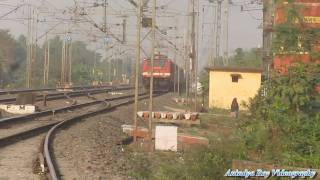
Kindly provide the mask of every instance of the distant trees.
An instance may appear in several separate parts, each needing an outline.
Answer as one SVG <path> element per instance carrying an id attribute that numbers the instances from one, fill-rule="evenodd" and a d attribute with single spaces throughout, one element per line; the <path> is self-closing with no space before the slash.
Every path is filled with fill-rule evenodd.
<path id="1" fill-rule="evenodd" d="M 261 50 L 258 48 L 251 48 L 251 49 L 246 51 L 241 48 L 237 48 L 235 51 L 235 54 L 229 58 L 230 65 L 228 66 L 239 67 L 244 67 L 257 68 L 262 67 L 262 59 Z"/>
<path id="2" fill-rule="evenodd" d="M 110 60 L 104 59 L 103 61 L 101 54 L 100 54 L 88 49 L 86 43 L 75 40 L 72 44 L 72 80 L 75 85 L 87 85 L 95 81 L 106 81 L 110 79 L 120 79 L 120 73 L 127 73 L 127 77 L 129 77 L 129 73 L 128 69 L 131 69 L 131 63 L 130 59 L 121 59 L 115 60 L 111 65 Z M 26 37 L 22 35 L 15 39 L 11 36 L 7 30 L 0 30 L 0 88 L 21 87 L 25 87 L 26 62 L 27 56 Z M 60 80 L 62 49 L 63 40 L 57 36 L 50 40 L 50 63 L 49 82 L 49 86 L 55 86 Z M 42 47 L 38 46 L 36 48 L 36 61 L 34 71 L 34 87 L 38 87 L 43 86 L 43 75 L 44 57 L 45 43 Z M 110 77 L 114 71 L 117 72 L 117 77 Z"/>
<path id="3" fill-rule="evenodd" d="M 0 30 L 0 85 L 2 88 L 9 85 L 9 81 L 13 80 L 16 81 L 15 76 L 15 72 L 16 74 L 23 63 L 22 63 L 25 59 L 26 57 L 25 44 L 25 36 L 20 36 L 17 41 L 10 35 L 8 30 Z"/>

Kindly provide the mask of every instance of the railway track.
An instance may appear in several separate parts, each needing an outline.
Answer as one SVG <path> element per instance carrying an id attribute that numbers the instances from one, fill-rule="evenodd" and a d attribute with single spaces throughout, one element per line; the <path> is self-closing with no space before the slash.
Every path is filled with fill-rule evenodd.
<path id="1" fill-rule="evenodd" d="M 106 92 L 113 90 L 128 90 L 133 88 L 129 86 L 124 86 L 122 87 L 103 87 L 92 89 L 80 90 L 68 92 L 60 92 L 48 93 L 47 95 L 47 99 L 48 101 L 53 100 L 62 99 L 70 97 L 76 97 L 86 95 L 91 95 Z M 16 102 L 17 98 L 13 97 L 12 98 L 8 98 L 0 99 L 0 103 L 5 104 L 9 104 L 15 102 Z M 44 97 L 42 96 L 44 95 L 38 95 L 36 101 L 42 101 Z"/>
<path id="2" fill-rule="evenodd" d="M 70 125 L 71 124 L 78 121 L 82 119 L 88 118 L 104 112 L 108 112 L 112 111 L 121 106 L 127 105 L 132 103 L 134 102 L 132 94 L 132 99 L 123 101 L 118 103 L 110 104 L 110 106 L 101 108 L 97 110 L 81 115 L 66 119 L 55 125 L 50 129 L 46 136 L 45 141 L 43 147 L 43 153 L 46 165 L 47 165 L 50 177 L 53 180 L 58 180 L 60 179 L 59 174 L 59 170 L 57 166 L 57 162 L 55 162 L 53 154 L 52 142 L 55 134 L 58 130 Z M 140 100 L 148 98 L 148 94 L 144 93 L 145 94 L 140 94 L 139 97 Z M 159 96 L 164 94 L 167 92 L 157 92 L 154 96 Z"/>
<path id="3" fill-rule="evenodd" d="M 44 132 L 49 128 L 55 125 L 61 121 L 57 118 L 57 115 L 75 110 L 79 109 L 83 112 L 77 112 L 80 114 L 90 113 L 92 110 L 87 108 L 108 103 L 113 101 L 125 99 L 133 97 L 133 95 L 126 95 L 117 97 L 109 98 L 102 100 L 95 100 L 90 102 L 79 104 L 73 105 L 66 107 L 49 110 L 26 115 L 8 118 L 2 119 L 0 121 L 0 126 L 3 130 L 0 133 L 0 147 L 3 147 L 21 140 L 32 137 L 34 135 Z M 22 129 L 20 132 L 10 131 L 16 127 L 19 127 L 15 129 Z M 63 114 L 63 118 L 68 117 L 64 114 Z M 28 129 L 24 128 L 27 123 Z M 48 120 L 48 116 L 52 120 Z M 7 128 L 7 132 L 3 131 Z M 144 95 L 143 93 L 139 95 Z"/>
<path id="4" fill-rule="evenodd" d="M 110 85 L 105 85 L 101 86 L 76 86 L 68 88 L 48 88 L 32 89 L 25 89 L 9 90 L 4 90 L 6 91 L 0 90 L 0 95 L 9 95 L 27 92 L 37 92 L 52 91 L 63 90 L 61 89 L 70 90 L 81 90 L 90 89 L 101 88 L 105 88 L 109 87 L 112 88 L 112 86 Z"/>
<path id="5" fill-rule="evenodd" d="M 43 148 L 43 150 L 45 162 L 48 168 L 49 175 L 52 180 L 56 180 L 60 179 L 59 176 L 59 171 L 53 156 L 52 157 L 53 152 L 52 143 L 54 136 L 58 129 L 64 128 L 74 122 L 105 112 L 109 112 L 116 109 L 118 107 L 130 104 L 130 103 L 134 102 L 133 99 L 129 99 L 131 100 L 127 100 L 107 106 L 91 112 L 81 115 L 70 118 L 60 122 L 52 127 L 47 134 L 45 140 Z M 147 94 L 142 95 L 142 93 L 140 99 L 148 98 Z"/>
<path id="6" fill-rule="evenodd" d="M 124 95 L 116 97 L 108 98 L 101 100 L 94 100 L 91 102 L 69 106 L 67 107 L 54 109 L 23 116 L 1 119 L 0 122 L 0 129 L 2 129 L 0 132 L 0 149 L 14 144 L 18 142 L 24 142 L 29 139 L 36 137 L 45 133 L 49 132 L 46 137 L 45 142 L 43 148 L 43 155 L 50 173 L 52 179 L 57 175 L 57 171 L 54 165 L 54 160 L 51 155 L 50 147 L 53 136 L 55 134 L 56 130 L 80 119 L 84 119 L 104 112 L 108 112 L 113 110 L 120 106 L 123 106 L 132 103 L 134 95 Z M 144 99 L 148 97 L 146 93 L 139 94 L 139 99 Z M 62 115 L 59 117 L 57 116 Z"/>

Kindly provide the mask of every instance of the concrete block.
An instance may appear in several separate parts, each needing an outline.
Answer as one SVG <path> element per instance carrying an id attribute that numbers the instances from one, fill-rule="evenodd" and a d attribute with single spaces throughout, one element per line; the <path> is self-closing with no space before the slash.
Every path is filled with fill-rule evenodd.
<path id="1" fill-rule="evenodd" d="M 140 112 L 137 112 L 138 117 L 142 118 L 143 116 L 143 111 L 138 111 Z"/>
<path id="2" fill-rule="evenodd" d="M 190 120 L 191 116 L 191 113 L 187 113 L 184 115 L 186 120 Z"/>
<path id="3" fill-rule="evenodd" d="M 173 112 L 173 119 L 175 120 L 179 118 L 179 114 L 181 113 Z"/>
<path id="4" fill-rule="evenodd" d="M 167 115 L 166 112 L 161 112 L 161 118 L 164 119 L 165 119 Z"/>
<path id="5" fill-rule="evenodd" d="M 155 135 L 155 149 L 158 150 L 162 150 L 177 151 L 177 129 L 179 129 L 175 126 L 156 126 Z"/>
<path id="6" fill-rule="evenodd" d="M 16 100 L 16 104 L 21 105 L 27 105 L 25 104 L 31 105 L 35 104 L 37 96 L 36 93 L 28 92 L 26 93 L 19 93 L 17 96 Z"/>
<path id="7" fill-rule="evenodd" d="M 160 119 L 161 117 L 161 112 L 155 112 L 155 117 L 156 119 Z"/>

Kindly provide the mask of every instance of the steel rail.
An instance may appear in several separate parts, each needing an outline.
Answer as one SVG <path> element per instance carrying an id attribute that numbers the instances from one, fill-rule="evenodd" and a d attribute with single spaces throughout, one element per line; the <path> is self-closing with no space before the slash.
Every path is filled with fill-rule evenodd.
<path id="1" fill-rule="evenodd" d="M 5 126 L 9 124 L 15 124 L 13 123 L 23 122 L 27 120 L 32 120 L 32 119 L 46 116 L 51 115 L 55 115 L 55 114 L 64 112 L 70 110 L 72 110 L 85 107 L 94 105 L 98 104 L 102 102 L 106 102 L 110 101 L 119 100 L 130 97 L 134 96 L 132 95 L 126 95 L 124 96 L 115 97 L 111 98 L 107 98 L 103 100 L 98 100 L 80 104 L 73 105 L 66 107 L 58 108 L 44 111 L 38 112 L 31 114 L 13 117 L 6 118 L 0 119 L 0 127 L 3 126 Z"/>
<path id="2" fill-rule="evenodd" d="M 97 88 L 108 87 L 112 88 L 115 86 L 108 85 L 104 85 L 102 86 L 78 86 L 66 88 L 50 88 L 34 89 L 20 89 L 14 90 L 0 91 L 0 95 L 13 94 L 21 93 L 26 92 L 36 92 L 47 91 L 51 91 L 65 89 L 75 89 L 73 90 L 80 89 L 90 89 Z M 123 87 L 123 86 L 125 87 L 126 85 L 120 85 L 117 87 Z"/>
<path id="3" fill-rule="evenodd" d="M 114 90 L 129 90 L 133 88 L 134 87 L 129 86 L 127 87 L 116 87 L 118 88 L 109 87 L 101 89 L 101 88 L 94 89 L 82 90 L 67 92 L 60 92 L 47 94 L 47 99 L 48 101 L 53 100 L 61 99 L 65 98 L 65 95 L 67 95 L 71 97 L 76 97 L 84 95 L 88 94 L 86 93 L 95 94 L 102 93 L 102 92 Z M 6 98 L 4 99 L 0 99 L 0 103 L 6 103 L 4 104 L 11 103 L 17 100 L 17 98 Z M 38 95 L 36 101 L 40 101 L 43 100 L 43 95 Z"/>
<path id="4" fill-rule="evenodd" d="M 104 91 L 111 90 L 111 88 L 106 88 L 102 89 L 93 89 L 83 90 L 68 92 L 63 92 L 51 93 L 47 94 L 47 100 L 53 100 L 63 98 L 63 96 L 67 94 L 67 95 L 71 96 L 76 95 L 82 95 L 88 92 Z M 0 103 L 10 103 L 15 101 L 18 99 L 15 97 L 11 98 L 0 99 Z M 38 95 L 36 101 L 40 101 L 43 100 L 43 95 Z"/>
<path id="5" fill-rule="evenodd" d="M 13 144 L 22 140 L 30 138 L 40 134 L 46 132 L 53 126 L 61 122 L 62 121 L 56 121 L 51 123 L 50 123 L 42 125 L 43 126 L 38 126 L 34 128 L 23 131 L 4 137 L 0 138 L 0 148 L 3 147 Z M 98 100 L 94 102 L 96 103 L 86 103 L 71 107 L 73 109 L 94 105 L 101 103 L 107 103 L 111 101 L 120 100 L 124 99 L 131 98 L 134 96 L 132 95 L 127 95 L 118 97 L 113 98 L 109 98 L 101 101 Z M 7 119 L 7 122 L 2 122 L 1 126 L 12 123 L 16 123 L 14 122 L 19 121 L 25 122 L 23 121 L 27 118 L 31 119 L 33 118 L 47 116 L 51 114 L 46 113 L 44 114 L 36 114 L 32 116 L 24 117 L 18 117 Z M 71 109 L 68 107 L 63 110 L 65 111 Z M 146 95 L 146 93 L 141 93 L 140 96 Z M 61 107 L 58 111 L 62 111 Z"/>

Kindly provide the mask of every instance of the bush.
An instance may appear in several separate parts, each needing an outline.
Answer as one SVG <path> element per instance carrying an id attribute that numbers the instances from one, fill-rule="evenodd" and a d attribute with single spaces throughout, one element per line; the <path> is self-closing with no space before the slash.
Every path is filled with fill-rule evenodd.
<path id="1" fill-rule="evenodd" d="M 264 96 L 258 96 L 253 99 L 250 104 L 250 110 L 252 114 L 252 121 L 248 123 L 242 128 L 245 141 L 248 149 L 252 150 L 256 149 L 259 154 L 267 160 L 274 160 L 288 165 L 319 168 L 320 166 L 320 134 L 319 130 L 320 124 L 319 112 L 314 105 L 319 103 L 319 94 L 315 88 L 320 82 L 320 65 L 312 64 L 299 64 L 289 69 L 287 74 L 274 74 L 269 83 L 264 85 L 261 90 L 266 89 L 268 93 Z"/>

